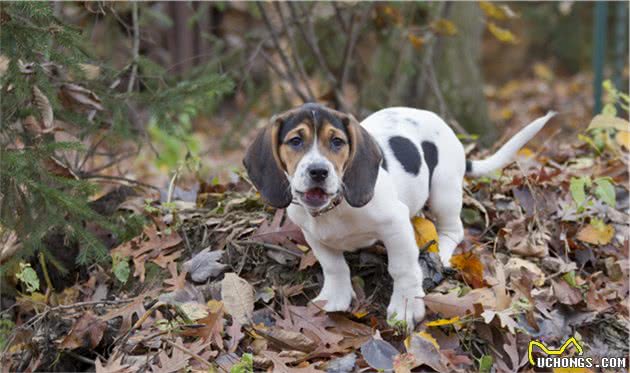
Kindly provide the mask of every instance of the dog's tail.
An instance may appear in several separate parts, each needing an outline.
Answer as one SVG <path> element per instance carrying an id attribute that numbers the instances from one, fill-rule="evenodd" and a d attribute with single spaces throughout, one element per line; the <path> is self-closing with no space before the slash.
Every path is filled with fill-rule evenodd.
<path id="1" fill-rule="evenodd" d="M 518 150 L 537 134 L 556 113 L 551 111 L 544 116 L 533 121 L 520 131 L 508 141 L 493 155 L 486 159 L 473 161 L 467 160 L 466 165 L 466 175 L 475 177 L 485 175 L 504 167 L 512 161 Z"/>

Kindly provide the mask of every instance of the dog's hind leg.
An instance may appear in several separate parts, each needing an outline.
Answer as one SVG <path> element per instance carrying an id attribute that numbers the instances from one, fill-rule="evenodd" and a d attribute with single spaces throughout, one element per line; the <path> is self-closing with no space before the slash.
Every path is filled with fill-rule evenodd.
<path id="1" fill-rule="evenodd" d="M 451 180 L 441 183 L 437 180 L 434 180 L 434 187 L 437 181 L 439 186 L 432 188 L 429 198 L 430 209 L 436 217 L 439 252 L 442 262 L 445 267 L 450 267 L 450 259 L 456 247 L 464 239 L 464 230 L 460 215 L 462 207 L 462 186 L 461 181 L 455 181 Z"/>

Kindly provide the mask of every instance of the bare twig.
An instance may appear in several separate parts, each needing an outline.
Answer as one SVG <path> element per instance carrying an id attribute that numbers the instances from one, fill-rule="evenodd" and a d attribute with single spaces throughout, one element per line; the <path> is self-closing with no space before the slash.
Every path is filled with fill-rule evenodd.
<path id="1" fill-rule="evenodd" d="M 156 190 L 159 191 L 159 188 L 149 184 L 144 183 L 124 177 L 107 175 L 89 174 L 83 174 L 80 179 L 96 179 L 113 180 L 126 182 L 135 185 Z"/>
<path id="2" fill-rule="evenodd" d="M 293 33 L 292 29 L 288 25 L 284 15 L 282 11 L 282 6 L 280 2 L 274 2 L 275 7 L 278 14 L 282 23 L 284 29 L 291 44 L 291 55 L 294 63 L 301 77 L 306 88 L 307 92 L 309 96 L 309 101 L 315 101 L 315 96 L 310 86 L 303 64 L 301 60 L 297 55 L 297 44 L 295 39 Z"/>
<path id="3" fill-rule="evenodd" d="M 308 97 L 298 88 L 297 81 L 292 71 L 291 65 L 286 55 L 282 49 L 276 31 L 270 21 L 264 7 L 261 3 L 257 2 L 256 4 L 262 16 L 264 23 L 270 34 L 274 45 L 285 67 L 286 73 L 296 94 L 305 102 L 308 102 Z"/>
<path id="4" fill-rule="evenodd" d="M 373 6 L 371 3 L 365 10 L 361 16 L 356 24 L 355 21 L 356 15 L 353 13 L 350 21 L 349 32 L 349 36 L 346 45 L 343 61 L 341 67 L 341 76 L 338 85 L 338 89 L 343 90 L 347 77 L 349 69 L 349 62 L 360 33 L 372 10 Z"/>
<path id="5" fill-rule="evenodd" d="M 208 367 L 213 367 L 211 363 L 206 360 L 199 355 L 190 350 L 185 347 L 178 344 L 167 339 L 163 339 L 166 343 L 175 348 L 187 354 L 202 364 Z"/>
<path id="6" fill-rule="evenodd" d="M 131 93 L 133 89 L 137 73 L 138 65 L 139 53 L 140 37 L 138 17 L 138 2 L 132 2 L 132 11 L 133 33 L 133 58 L 132 62 L 131 73 L 128 84 L 127 88 L 127 92 Z"/>

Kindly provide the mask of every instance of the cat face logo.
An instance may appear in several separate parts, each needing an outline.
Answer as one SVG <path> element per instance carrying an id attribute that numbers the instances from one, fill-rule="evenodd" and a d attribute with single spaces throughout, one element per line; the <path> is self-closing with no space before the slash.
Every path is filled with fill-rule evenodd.
<path id="1" fill-rule="evenodd" d="M 544 354 L 550 356 L 563 354 L 568 347 L 572 344 L 580 356 L 583 354 L 583 348 L 574 337 L 570 337 L 572 338 L 567 339 L 565 343 L 558 349 L 550 349 L 541 342 L 537 340 L 533 340 L 529 342 L 528 349 L 528 354 L 529 362 L 534 366 L 536 366 L 534 357 L 533 356 L 533 349 L 535 345 L 540 348 Z"/>

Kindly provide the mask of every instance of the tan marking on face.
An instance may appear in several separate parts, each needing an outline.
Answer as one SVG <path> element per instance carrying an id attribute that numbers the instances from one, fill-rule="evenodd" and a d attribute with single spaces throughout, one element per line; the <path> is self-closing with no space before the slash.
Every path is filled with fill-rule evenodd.
<path id="1" fill-rule="evenodd" d="M 328 159 L 333 165 L 337 174 L 341 177 L 346 166 L 350 155 L 350 150 L 348 137 L 345 132 L 335 127 L 330 122 L 325 122 L 320 127 L 318 135 L 318 145 L 320 153 Z M 343 140 L 343 144 L 340 146 L 334 146 L 332 140 L 336 138 Z"/>
<path id="2" fill-rule="evenodd" d="M 304 155 L 312 145 L 313 139 L 313 128 L 309 123 L 305 122 L 299 124 L 294 128 L 288 132 L 279 145 L 279 150 L 278 152 L 280 160 L 287 173 L 292 176 L 296 169 L 298 164 Z M 300 137 L 303 141 L 302 145 L 298 148 L 292 146 L 287 142 L 296 137 Z"/>

